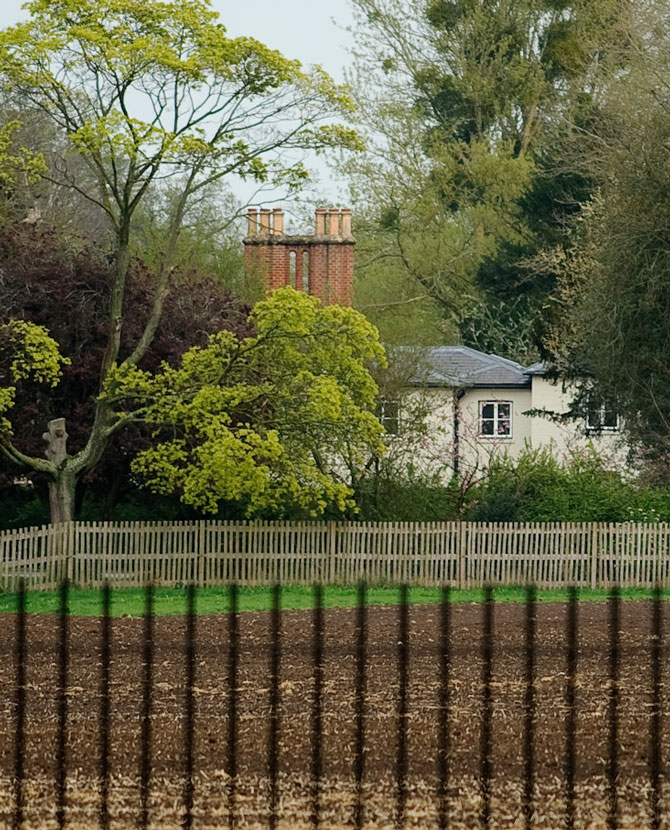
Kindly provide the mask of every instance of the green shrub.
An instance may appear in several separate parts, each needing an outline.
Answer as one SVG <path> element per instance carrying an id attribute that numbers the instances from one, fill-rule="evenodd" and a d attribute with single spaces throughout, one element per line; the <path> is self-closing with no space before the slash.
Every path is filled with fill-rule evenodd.
<path id="1" fill-rule="evenodd" d="M 670 489 L 642 486 L 618 472 L 607 469 L 601 457 L 591 448 L 572 453 L 565 461 L 558 460 L 547 447 L 539 449 L 526 448 L 516 460 L 504 455 L 494 460 L 484 481 L 471 491 L 466 517 L 475 521 L 587 521 L 610 522 L 641 521 L 670 521 Z"/>
<path id="2" fill-rule="evenodd" d="M 454 487 L 441 486 L 435 482 L 409 476 L 399 477 L 371 477 L 359 483 L 356 494 L 358 512 L 349 517 L 358 521 L 449 521 L 458 519 L 457 493 Z"/>
<path id="3" fill-rule="evenodd" d="M 3 489 L 0 495 L 0 530 L 5 530 L 31 526 L 38 526 L 49 522 L 49 508 L 44 505 L 37 495 L 33 487 L 29 486 L 16 485 L 9 488 Z"/>

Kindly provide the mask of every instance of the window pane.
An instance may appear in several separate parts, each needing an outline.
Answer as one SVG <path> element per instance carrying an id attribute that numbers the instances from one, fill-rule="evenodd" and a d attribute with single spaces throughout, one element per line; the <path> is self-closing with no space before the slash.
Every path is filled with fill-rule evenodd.
<path id="1" fill-rule="evenodd" d="M 618 429 L 618 414 L 608 405 L 590 405 L 587 414 L 587 427 L 596 431 L 604 429 Z"/>
<path id="2" fill-rule="evenodd" d="M 602 416 L 602 426 L 606 428 L 617 428 L 618 424 L 618 420 L 617 415 L 614 411 L 608 409 L 604 409 Z"/>
<path id="3" fill-rule="evenodd" d="M 588 428 L 598 430 L 601 426 L 601 414 L 599 409 L 595 408 L 591 408 L 588 412 L 587 417 L 587 424 Z"/>
<path id="4" fill-rule="evenodd" d="M 399 403 L 395 401 L 388 400 L 384 402 L 384 414 L 386 418 L 393 419 L 397 419 L 399 412 Z"/>
<path id="5" fill-rule="evenodd" d="M 509 402 L 505 403 L 499 403 L 498 408 L 499 418 L 510 418 L 510 410 L 511 406 Z"/>
<path id="6" fill-rule="evenodd" d="M 490 435 L 490 436 L 494 435 L 494 424 L 493 420 L 481 420 L 481 434 L 486 436 Z"/>
<path id="7" fill-rule="evenodd" d="M 482 418 L 494 418 L 494 413 L 495 405 L 492 403 L 486 403 L 482 405 L 481 412 Z"/>
<path id="8" fill-rule="evenodd" d="M 375 413 L 387 433 L 393 435 L 399 434 L 399 401 L 389 400 L 380 400 L 376 406 Z"/>
<path id="9" fill-rule="evenodd" d="M 510 426 L 510 420 L 503 420 L 498 422 L 498 435 L 511 435 Z"/>

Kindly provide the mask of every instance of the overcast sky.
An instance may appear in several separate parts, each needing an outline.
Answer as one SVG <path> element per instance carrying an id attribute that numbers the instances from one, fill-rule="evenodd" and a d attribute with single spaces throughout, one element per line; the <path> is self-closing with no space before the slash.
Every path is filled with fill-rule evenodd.
<path id="1" fill-rule="evenodd" d="M 350 35 L 343 29 L 352 23 L 351 10 L 346 0 L 333 3 L 325 0 L 249 0 L 245 2 L 226 0 L 213 0 L 212 7 L 219 12 L 221 22 L 225 25 L 232 36 L 249 35 L 284 53 L 287 57 L 296 58 L 307 64 L 321 63 L 337 80 L 342 80 L 342 68 L 348 61 L 347 47 L 350 43 Z M 12 24 L 27 16 L 22 9 L 23 0 L 0 0 L 0 29 Z"/>
<path id="2" fill-rule="evenodd" d="M 350 34 L 345 29 L 353 23 L 350 6 L 346 0 L 339 0 L 335 3 L 324 0 L 245 0 L 212 0 L 212 7 L 216 10 L 231 36 L 249 35 L 284 53 L 286 57 L 300 60 L 305 65 L 320 64 L 338 81 L 343 81 L 343 69 L 350 61 L 348 50 L 352 43 Z M 12 24 L 28 16 L 21 8 L 25 0 L 0 0 L 0 29 Z M 319 163 L 317 169 L 320 182 L 319 189 L 336 200 L 342 196 L 342 188 L 337 186 L 327 168 Z"/>

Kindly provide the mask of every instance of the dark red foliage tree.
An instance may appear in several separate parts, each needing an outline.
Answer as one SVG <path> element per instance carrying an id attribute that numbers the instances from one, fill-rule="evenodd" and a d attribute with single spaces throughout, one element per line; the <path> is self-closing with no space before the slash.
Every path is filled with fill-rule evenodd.
<path id="1" fill-rule="evenodd" d="M 47 421 L 64 416 L 67 424 L 69 453 L 75 453 L 84 445 L 90 432 L 95 397 L 99 388 L 102 360 L 107 338 L 106 319 L 113 276 L 113 262 L 87 240 L 63 236 L 52 230 L 16 224 L 0 238 L 0 322 L 20 318 L 45 326 L 72 363 L 64 368 L 62 381 L 55 389 L 25 388 L 20 391 L 12 415 L 13 424 L 20 425 L 14 440 L 18 448 L 29 455 L 43 456 L 46 446 L 42 437 Z M 193 345 L 205 345 L 208 335 L 226 328 L 242 336 L 250 333 L 247 322 L 248 308 L 206 275 L 182 273 L 175 276 L 154 341 L 138 366 L 155 371 L 163 360 L 174 366 L 184 352 Z M 114 436 L 96 468 L 81 479 L 77 500 L 79 505 L 85 489 L 104 495 L 111 504 L 122 490 L 132 485 L 129 472 L 130 460 L 151 438 L 146 428 L 137 424 Z M 120 361 L 132 350 L 143 330 L 153 302 L 152 276 L 140 260 L 133 261 L 125 302 Z M 0 455 L 0 489 L 11 487 L 19 471 Z M 27 474 L 39 491 L 45 492 L 46 484 L 36 472 Z"/>

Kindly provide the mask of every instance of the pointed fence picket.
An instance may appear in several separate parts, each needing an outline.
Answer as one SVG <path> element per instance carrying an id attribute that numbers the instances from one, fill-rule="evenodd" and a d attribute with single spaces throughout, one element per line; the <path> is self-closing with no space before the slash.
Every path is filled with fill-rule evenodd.
<path id="1" fill-rule="evenodd" d="M 354 584 L 363 579 L 371 584 L 449 585 L 466 588 L 486 585 L 516 585 L 605 587 L 615 584 L 625 588 L 670 585 L 670 526 L 663 523 L 540 523 L 398 522 L 376 523 L 215 521 L 130 523 L 76 522 L 0 532 L 0 590 L 13 591 L 22 578 L 30 589 L 54 590 L 65 576 L 78 586 L 97 588 L 106 582 L 121 587 L 142 586 L 148 582 L 165 587 L 194 583 L 203 587 L 235 582 L 242 585 L 297 584 Z"/>

